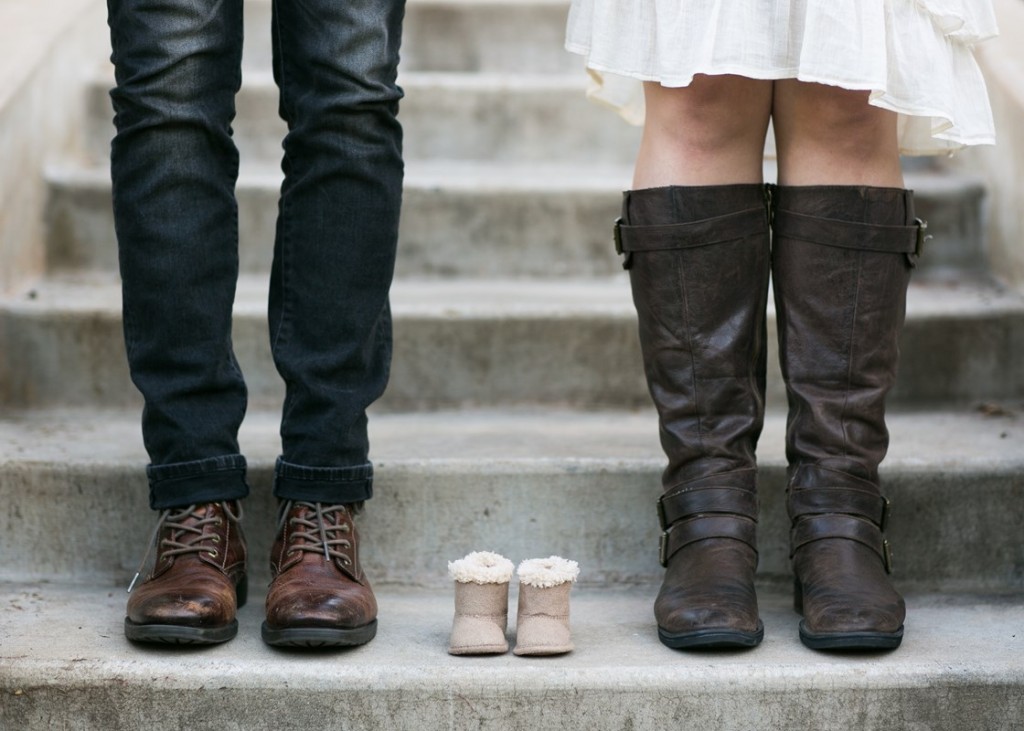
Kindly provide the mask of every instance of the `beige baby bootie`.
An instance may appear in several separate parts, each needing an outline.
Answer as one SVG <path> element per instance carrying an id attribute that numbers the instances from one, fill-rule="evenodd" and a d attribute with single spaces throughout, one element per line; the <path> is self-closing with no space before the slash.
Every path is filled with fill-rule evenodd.
<path id="1" fill-rule="evenodd" d="M 455 613 L 450 640 L 449 653 L 455 655 L 494 654 L 507 652 L 509 646 L 505 635 L 508 612 L 508 590 L 514 567 L 511 561 L 494 552 L 472 552 L 462 559 L 449 563 L 449 574 L 455 582 Z"/>
<path id="2" fill-rule="evenodd" d="M 577 562 L 553 556 L 545 559 L 532 559 L 524 561 L 518 566 L 519 588 L 518 612 L 515 655 L 554 655 L 567 653 L 573 650 L 569 624 L 569 596 L 571 587 L 580 572 Z"/>

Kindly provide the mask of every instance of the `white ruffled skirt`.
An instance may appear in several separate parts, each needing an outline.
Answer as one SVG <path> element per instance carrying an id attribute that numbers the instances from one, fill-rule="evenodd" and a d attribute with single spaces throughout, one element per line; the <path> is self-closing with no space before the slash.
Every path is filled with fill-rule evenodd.
<path id="1" fill-rule="evenodd" d="M 696 74 L 734 74 L 759 79 L 792 78 L 870 92 L 871 104 L 899 113 L 900 149 L 905 154 L 939 154 L 965 146 L 994 143 L 993 122 L 985 84 L 973 54 L 973 45 L 997 33 L 990 0 L 572 0 L 567 32 L 566 49 L 584 55 L 591 79 L 588 95 L 617 108 L 628 121 L 639 124 L 644 120 L 641 81 L 656 81 L 667 87 L 686 87 Z"/>

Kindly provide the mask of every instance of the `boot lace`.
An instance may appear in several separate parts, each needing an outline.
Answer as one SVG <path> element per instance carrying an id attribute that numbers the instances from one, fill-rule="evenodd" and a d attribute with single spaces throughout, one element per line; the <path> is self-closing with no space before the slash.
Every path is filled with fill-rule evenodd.
<path id="1" fill-rule="evenodd" d="M 287 520 L 291 528 L 289 546 L 289 553 L 300 551 L 314 553 L 323 553 L 325 560 L 336 558 L 346 565 L 350 565 L 353 560 L 339 549 L 350 549 L 353 543 L 344 536 L 350 533 L 350 524 L 344 519 L 350 512 L 345 504 L 326 505 L 301 501 L 287 501 L 282 503 L 278 524 L 278 533 L 282 530 Z M 296 506 L 305 507 L 307 512 L 297 514 L 289 519 L 288 516 Z"/>
<path id="2" fill-rule="evenodd" d="M 207 542 L 220 543 L 220 533 L 210 532 L 209 528 L 220 526 L 223 520 L 219 515 L 206 516 L 206 504 L 193 504 L 181 509 L 167 509 L 162 512 L 147 544 L 147 549 L 127 591 L 132 591 L 147 562 L 161 532 L 167 531 L 160 541 L 160 555 L 165 558 L 206 551 L 213 557 L 218 556 L 218 550 L 209 548 Z M 226 501 L 222 505 L 226 515 L 237 523 L 242 517 L 241 503 L 237 503 L 237 513 Z"/>

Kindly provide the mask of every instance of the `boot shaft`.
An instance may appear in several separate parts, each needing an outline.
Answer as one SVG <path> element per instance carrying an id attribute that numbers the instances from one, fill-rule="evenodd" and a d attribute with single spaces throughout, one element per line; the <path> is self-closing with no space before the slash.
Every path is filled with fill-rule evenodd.
<path id="1" fill-rule="evenodd" d="M 753 467 L 755 446 L 763 424 L 765 365 L 765 310 L 768 286 L 769 256 L 768 214 L 763 185 L 729 185 L 725 186 L 655 188 L 625 193 L 617 239 L 625 256 L 639 323 L 639 333 L 649 391 L 659 413 L 661 441 L 669 462 L 663 478 L 665 489 L 714 473 Z"/>
<path id="2" fill-rule="evenodd" d="M 809 186 L 773 189 L 773 215 L 772 276 L 778 323 L 780 360 L 788 396 L 787 456 L 791 466 L 814 462 L 876 482 L 878 465 L 887 451 L 888 437 L 884 417 L 885 398 L 895 382 L 899 353 L 899 337 L 905 317 L 906 293 L 918 245 L 919 226 L 915 223 L 912 192 L 900 189 L 845 186 Z"/>

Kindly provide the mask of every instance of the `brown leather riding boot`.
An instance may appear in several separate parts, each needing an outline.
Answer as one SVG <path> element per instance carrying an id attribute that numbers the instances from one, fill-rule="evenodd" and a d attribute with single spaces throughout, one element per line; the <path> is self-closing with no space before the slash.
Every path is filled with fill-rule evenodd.
<path id="1" fill-rule="evenodd" d="M 796 582 L 795 605 L 805 615 L 799 629 L 802 642 L 813 649 L 894 649 L 902 642 L 905 602 L 890 583 L 891 555 L 883 534 L 889 504 L 880 491 L 878 468 L 889 446 L 884 416 L 885 398 L 895 381 L 909 275 L 920 247 L 924 225 L 915 220 L 912 193 L 903 189 L 840 186 L 779 187 L 774 194 L 773 282 L 777 310 L 781 365 L 788 392 L 787 456 L 789 464 L 788 505 L 791 521 L 791 553 Z"/>
<path id="2" fill-rule="evenodd" d="M 157 544 L 157 554 L 152 573 L 137 587 L 132 586 L 124 625 L 126 637 L 131 641 L 174 644 L 216 644 L 232 639 L 237 633 L 236 609 L 246 602 L 247 586 L 245 569 L 246 547 L 240 524 L 241 510 L 239 503 L 232 501 L 194 505 L 181 509 L 169 509 L 162 513 L 150 545 Z"/>
<path id="3" fill-rule="evenodd" d="M 373 592 L 359 564 L 358 536 L 353 519 L 354 506 L 341 504 L 330 505 L 296 501 L 282 503 L 277 537 L 271 551 L 272 580 L 266 600 L 266 620 L 262 627 L 262 638 L 268 645 L 298 647 L 333 647 L 363 645 L 376 635 L 377 604 Z"/>
<path id="4" fill-rule="evenodd" d="M 671 187 L 625 192 L 622 215 L 616 231 L 617 247 L 626 257 L 638 319 L 645 371 L 651 395 L 659 414 L 661 441 L 668 460 L 658 512 L 662 523 L 661 562 L 668 569 L 654 607 L 660 640 L 670 648 L 753 647 L 764 637 L 755 594 L 757 498 L 755 448 L 764 420 L 765 320 L 769 266 L 769 234 L 765 187 L 758 184 L 698 187 Z"/>

